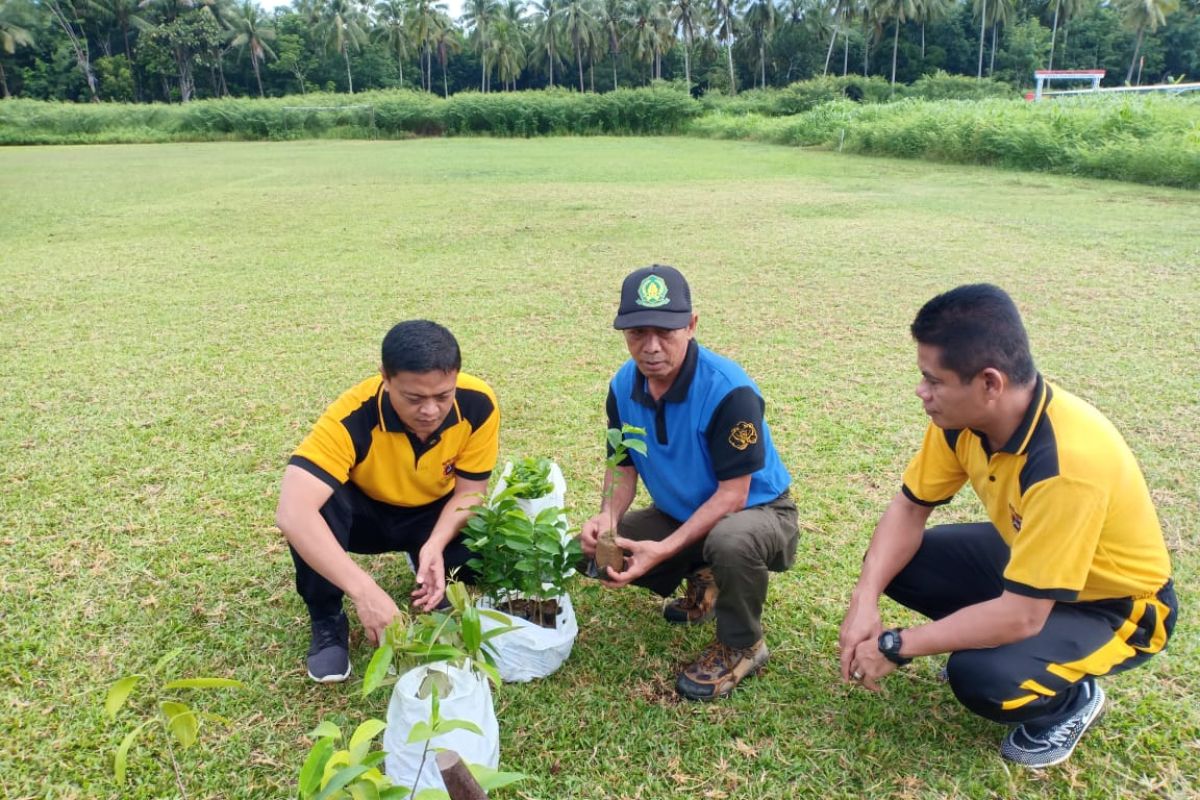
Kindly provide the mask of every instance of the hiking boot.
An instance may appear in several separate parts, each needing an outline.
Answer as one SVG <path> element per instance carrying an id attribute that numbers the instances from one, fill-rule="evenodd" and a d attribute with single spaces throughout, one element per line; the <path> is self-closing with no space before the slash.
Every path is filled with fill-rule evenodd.
<path id="1" fill-rule="evenodd" d="M 1001 753 L 1005 759 L 1027 767 L 1038 769 L 1061 763 L 1070 756 L 1083 734 L 1100 715 L 1105 701 L 1105 692 L 1093 679 L 1081 684 L 1085 700 L 1079 708 L 1057 721 L 1037 726 L 1027 723 L 1017 726 L 1002 740 Z"/>
<path id="2" fill-rule="evenodd" d="M 684 596 L 668 602 L 663 609 L 663 615 L 667 622 L 674 624 L 691 625 L 701 624 L 712 620 L 715 615 L 715 603 L 719 593 L 712 568 L 701 568 L 686 578 L 687 586 Z"/>
<path id="3" fill-rule="evenodd" d="M 307 659 L 308 674 L 312 680 L 322 683 L 331 683 L 345 681 L 351 673 L 349 657 L 349 629 L 348 620 L 344 612 L 333 616 L 312 620 L 312 637 Z"/>
<path id="4" fill-rule="evenodd" d="M 727 697 L 742 680 L 758 671 L 768 660 L 768 650 L 763 641 L 759 641 L 746 648 L 732 648 L 718 641 L 708 646 L 693 663 L 683 670 L 677 678 L 676 690 L 688 700 L 710 700 Z"/>

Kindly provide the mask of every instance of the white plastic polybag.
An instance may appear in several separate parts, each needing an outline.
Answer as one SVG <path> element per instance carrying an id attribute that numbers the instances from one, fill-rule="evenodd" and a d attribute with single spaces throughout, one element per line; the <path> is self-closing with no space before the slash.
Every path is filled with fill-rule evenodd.
<path id="1" fill-rule="evenodd" d="M 548 676 L 558 670 L 569 656 L 578 633 L 578 624 L 569 596 L 565 593 L 557 598 L 559 608 L 554 629 L 546 628 L 516 616 L 509 616 L 504 610 L 503 603 L 498 604 L 490 598 L 481 598 L 479 605 L 494 608 L 509 617 L 516 628 L 489 641 L 495 651 L 496 666 L 504 682 L 524 682 Z M 498 627 L 502 624 L 481 614 L 481 624 L 484 631 Z"/>
<path id="2" fill-rule="evenodd" d="M 395 784 L 412 787 L 416 780 L 416 792 L 427 788 L 444 789 L 444 783 L 434 760 L 435 748 L 453 749 L 467 762 L 498 768 L 500 754 L 499 731 L 490 685 L 485 677 L 474 672 L 445 663 L 422 665 L 406 672 L 395 683 L 389 704 L 383 741 L 386 774 Z M 422 768 L 421 764 L 426 742 L 407 744 L 408 735 L 414 724 L 421 721 L 430 722 L 432 710 L 431 698 L 418 698 L 418 690 L 430 670 L 446 673 L 450 687 L 449 693 L 439 693 L 439 715 L 442 720 L 466 720 L 481 728 L 482 735 L 466 730 L 454 730 L 434 738 L 428 743 L 429 751 Z"/>
<path id="3" fill-rule="evenodd" d="M 516 499 L 517 504 L 530 520 L 535 520 L 540 512 L 550 507 L 565 508 L 565 501 L 566 483 L 560 467 L 556 462 L 551 462 L 548 478 L 553 488 L 551 492 L 540 498 L 532 499 Z M 507 484 L 507 479 L 513 468 L 513 462 L 507 461 L 494 490 L 495 495 L 504 491 Z M 565 517 L 565 511 L 561 516 Z"/>

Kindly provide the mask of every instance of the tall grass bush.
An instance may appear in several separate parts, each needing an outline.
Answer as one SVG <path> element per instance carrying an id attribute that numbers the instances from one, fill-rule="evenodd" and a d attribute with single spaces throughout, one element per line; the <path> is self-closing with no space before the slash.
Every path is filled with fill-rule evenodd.
<path id="1" fill-rule="evenodd" d="M 842 100 L 825 104 L 806 113 L 785 117 L 717 112 L 693 122 L 688 131 L 697 136 L 741 139 L 806 146 L 819 145 L 865 154 L 1056 172 L 1188 188 L 1200 188 L 1200 98 L 1148 96 L 1132 97 L 1077 97 L 1035 104 L 1019 100 L 942 101 L 908 100 L 886 104 L 858 104 Z"/>

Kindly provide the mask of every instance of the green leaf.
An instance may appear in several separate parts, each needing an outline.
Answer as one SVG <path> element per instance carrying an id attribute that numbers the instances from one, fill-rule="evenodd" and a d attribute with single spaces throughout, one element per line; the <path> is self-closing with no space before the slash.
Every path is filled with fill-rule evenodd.
<path id="1" fill-rule="evenodd" d="M 172 661 L 182 654 L 184 648 L 180 647 L 172 650 L 163 655 L 156 663 L 152 670 L 155 672 L 159 672 L 164 668 Z"/>
<path id="2" fill-rule="evenodd" d="M 114 683 L 110 688 L 105 701 L 105 710 L 110 719 L 115 719 L 116 714 L 125 703 L 133 689 L 142 676 L 138 675 L 131 675 L 122 678 Z"/>
<path id="3" fill-rule="evenodd" d="M 316 797 L 316 800 L 328 800 L 345 787 L 367 772 L 370 768 L 360 764 L 344 767 L 337 772 Z"/>
<path id="4" fill-rule="evenodd" d="M 468 769 L 484 791 L 489 792 L 528 778 L 527 774 L 516 772 L 503 772 L 481 764 L 473 764 L 467 763 Z"/>
<path id="5" fill-rule="evenodd" d="M 412 744 L 426 742 L 438 735 L 428 722 L 422 720 L 415 722 L 410 730 L 406 742 Z"/>
<path id="6" fill-rule="evenodd" d="M 476 734 L 482 736 L 483 733 L 479 726 L 472 722 L 466 720 L 450 719 L 444 719 L 438 721 L 432 728 L 433 736 L 440 736 L 455 730 L 465 730 Z M 425 724 L 421 722 L 417 724 Z"/>
<path id="7" fill-rule="evenodd" d="M 482 617 L 486 617 L 503 625 L 511 625 L 512 619 L 510 616 L 498 611 L 490 609 L 484 609 L 480 608 L 479 612 Z"/>
<path id="8" fill-rule="evenodd" d="M 205 689 L 212 688 L 240 688 L 245 685 L 240 681 L 233 679 L 209 677 L 179 679 L 168 682 L 163 687 L 167 690 L 185 688 Z"/>
<path id="9" fill-rule="evenodd" d="M 626 449 L 632 450 L 644 456 L 647 454 L 647 447 L 644 441 L 633 439 L 624 440 Z"/>
<path id="10" fill-rule="evenodd" d="M 116 782 L 120 785 L 124 784 L 126 775 L 127 759 L 128 753 L 136 738 L 151 720 L 147 720 L 139 725 L 125 736 L 115 752 L 114 759 L 114 775 Z"/>
<path id="11" fill-rule="evenodd" d="M 194 744 L 198 736 L 199 724 L 195 715 L 186 704 L 165 700 L 160 703 L 160 708 L 167 721 L 167 727 L 183 748 L 188 748 Z"/>
<path id="12" fill-rule="evenodd" d="M 373 718 L 365 721 L 358 726 L 351 738 L 349 744 L 351 763 L 355 764 L 362 763 L 364 757 L 369 749 L 373 739 L 386 728 L 386 724 L 381 720 Z"/>
<path id="13" fill-rule="evenodd" d="M 320 781 L 324 774 L 325 766 L 331 755 L 335 746 L 335 738 L 340 738 L 340 730 L 335 736 L 322 736 L 311 749 L 301 769 L 299 778 L 300 792 L 302 800 L 312 797 L 320 788 Z M 331 723 L 324 722 L 318 728 L 328 724 L 335 728 Z"/>
<path id="14" fill-rule="evenodd" d="M 379 791 L 373 783 L 366 781 L 355 783 L 348 787 L 348 790 L 352 800 L 379 800 Z"/>
<path id="15" fill-rule="evenodd" d="M 314 739 L 329 738 L 336 740 L 342 740 L 342 733 L 339 727 L 334 723 L 328 720 L 324 720 L 315 728 L 307 734 L 308 738 Z"/>
<path id="16" fill-rule="evenodd" d="M 626 423 L 622 427 L 619 432 L 623 435 L 631 435 L 646 436 L 646 429 Z"/>
<path id="17" fill-rule="evenodd" d="M 380 800 L 403 800 L 411 793 L 411 789 L 406 786 L 391 786 L 380 791 Z"/>
<path id="18" fill-rule="evenodd" d="M 385 760 L 387 753 L 381 749 L 367 754 L 361 759 L 361 764 L 371 767 L 378 767 L 379 764 Z"/>
<path id="19" fill-rule="evenodd" d="M 430 788 L 426 788 L 417 793 L 412 800 L 450 800 L 449 794 L 445 790 Z"/>
<path id="20" fill-rule="evenodd" d="M 482 633 L 478 609 L 473 606 L 468 606 L 464 611 L 461 626 L 461 632 L 466 652 L 472 654 L 478 651 L 482 641 Z"/>
<path id="21" fill-rule="evenodd" d="M 361 696 L 365 698 L 382 685 L 388 674 L 388 670 L 394 660 L 394 648 L 389 644 L 385 643 L 376 649 L 372 656 L 364 674 Z"/>

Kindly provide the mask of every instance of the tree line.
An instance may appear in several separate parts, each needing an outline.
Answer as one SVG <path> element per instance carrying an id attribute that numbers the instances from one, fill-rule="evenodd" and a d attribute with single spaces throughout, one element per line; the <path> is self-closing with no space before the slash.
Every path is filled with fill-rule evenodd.
<path id="1" fill-rule="evenodd" d="M 880 75 L 907 83 L 938 70 L 1029 85 L 1034 68 L 1106 69 L 1109 85 L 1200 78 L 1200 0 L 529 0 L 467 0 L 457 20 L 436 0 L 293 0 L 292 6 L 267 13 L 253 0 L 0 0 L 0 96 L 83 101 L 186 102 L 196 97 L 260 96 L 402 87 L 444 95 L 469 90 L 488 92 L 563 86 L 583 93 L 678 80 L 695 93 L 773 87 L 823 75 Z"/>

